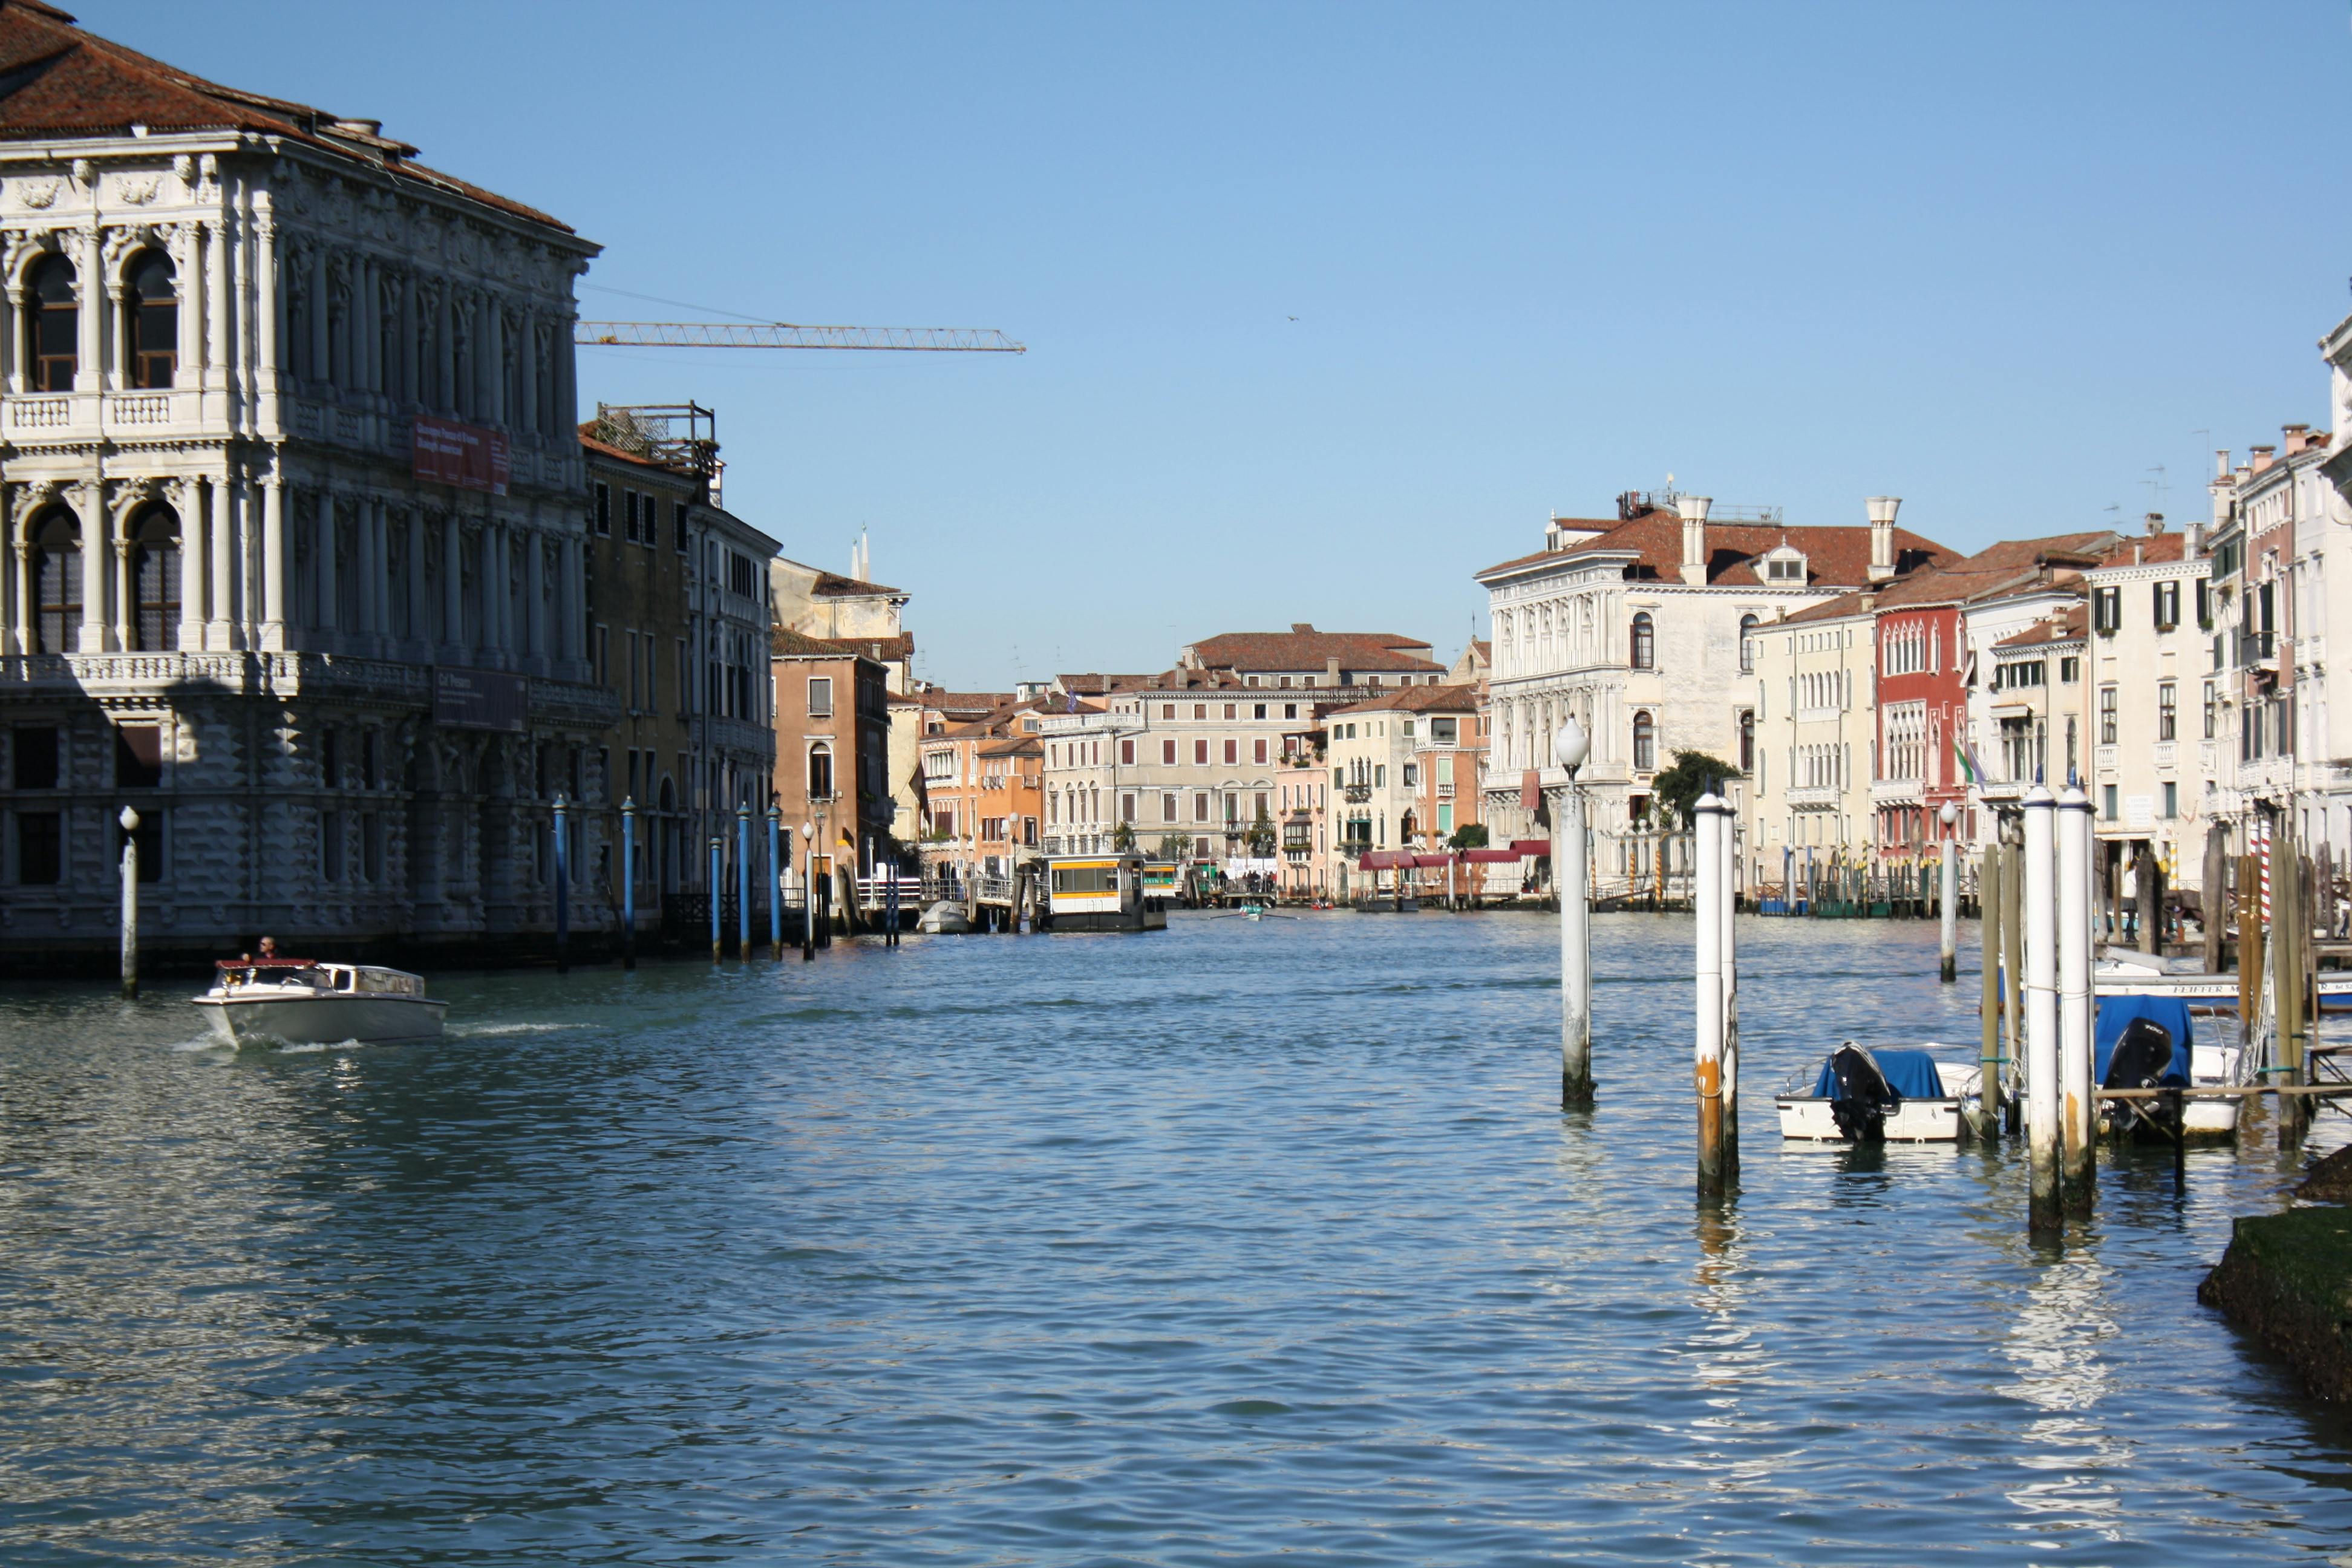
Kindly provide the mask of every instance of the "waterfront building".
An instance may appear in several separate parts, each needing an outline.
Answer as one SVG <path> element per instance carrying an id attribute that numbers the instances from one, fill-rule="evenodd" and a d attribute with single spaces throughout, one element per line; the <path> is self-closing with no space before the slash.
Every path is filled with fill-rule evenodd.
<path id="1" fill-rule="evenodd" d="M 2151 515 L 2147 534 L 2118 542 L 2083 580 L 2089 608 L 2088 667 L 2083 680 L 2068 685 L 2065 657 L 2057 656 L 2058 695 L 2075 700 L 2067 728 L 2084 739 L 2053 761 L 2053 779 L 2080 773 L 2094 806 L 2102 878 L 2111 889 L 2144 849 L 2153 851 L 2171 887 L 2201 889 L 2206 831 L 2219 801 L 2221 677 L 2211 662 L 2215 620 L 2208 559 L 2192 534 L 2162 529 L 2162 518 Z"/>
<path id="2" fill-rule="evenodd" d="M 0 814 L 0 949 L 13 966 L 110 950 L 116 936 L 118 811 L 138 808 L 149 951 L 213 952 L 268 930 L 288 943 L 445 944 L 472 952 L 550 923 L 549 810 L 557 789 L 588 794 L 618 705 L 593 675 L 585 645 L 585 488 L 573 420 L 573 281 L 598 248 L 553 217 L 430 168 L 375 122 L 215 86 L 85 32 L 46 5 L 0 6 L 0 55 L 30 71 L 0 101 L 0 250 L 12 307 L 0 316 L 1 483 L 9 548 L 0 551 L 0 770 L 12 787 Z M 578 847 L 597 854 L 600 825 L 587 822 Z"/>
<path id="3" fill-rule="evenodd" d="M 881 662 L 886 668 L 888 747 L 883 775 L 888 782 L 889 833 L 906 840 L 918 836 L 924 815 L 919 752 L 924 726 L 922 703 L 915 700 L 919 685 L 913 674 L 914 637 L 903 626 L 903 610 L 911 596 L 904 591 L 870 581 L 871 543 L 862 537 L 851 552 L 851 572 L 845 576 L 778 555 L 768 565 L 772 614 L 777 626 L 806 637 L 856 647 L 859 655 Z M 984 704 L 971 716 L 986 712 L 992 704 Z"/>
<path id="4" fill-rule="evenodd" d="M 1247 687 L 1246 676 L 1229 669 L 1181 667 L 1068 711 L 1043 715 L 1048 853 L 1094 852 L 1109 847 L 1124 826 L 1148 858 L 1163 858 L 1162 847 L 1181 839 L 1187 863 L 1214 863 L 1241 854 L 1242 841 L 1260 816 L 1272 817 L 1284 736 L 1312 723 L 1318 710 L 1306 688 Z"/>
<path id="5" fill-rule="evenodd" d="M 1803 867 L 1814 861 L 1856 860 L 1874 846 L 1872 794 L 1875 707 L 1876 611 L 1874 595 L 1847 595 L 1757 627 L 1749 635 L 1749 657 L 1756 677 L 1751 721 L 1739 733 L 1735 762 L 1748 776 L 1745 844 L 1748 874 L 1755 885 L 1801 881 Z"/>
<path id="6" fill-rule="evenodd" d="M 1552 757 L 1551 738 L 1571 712 L 1592 737 L 1592 752 L 1580 771 L 1600 879 L 1648 877 L 1640 826 L 1647 821 L 1651 780 L 1683 749 L 1728 761 L 1740 753 L 1757 716 L 1753 637 L 1760 626 L 1864 586 L 1890 584 L 1954 557 L 1946 548 L 1895 525 L 1895 499 L 1872 500 L 1867 526 L 1789 526 L 1772 508 L 1714 509 L 1709 499 L 1672 493 L 1623 495 L 1616 520 L 1551 519 L 1542 550 L 1476 574 L 1489 593 L 1493 638 L 1493 759 L 1487 771 L 1484 816 L 1498 843 L 1549 836 L 1527 801 L 1556 798 L 1567 780 Z M 1746 783 L 1732 781 L 1733 802 L 1746 811 Z"/>
<path id="7" fill-rule="evenodd" d="M 1275 819 L 1278 828 L 1279 887 L 1284 897 L 1303 900 L 1328 897 L 1335 887 L 1330 862 L 1332 852 L 1328 825 L 1332 796 L 1331 775 L 1328 768 L 1328 730 L 1320 720 L 1300 721 L 1300 727 L 1285 732 L 1280 743 L 1281 764 L 1276 774 Z"/>
<path id="8" fill-rule="evenodd" d="M 731 888 L 739 805 L 764 816 L 776 756 L 769 682 L 745 654 L 767 643 L 768 605 L 758 586 L 777 542 L 719 506 L 718 447 L 710 410 L 691 405 L 635 407 L 604 405 L 579 431 L 588 485 L 586 637 L 592 679 L 618 700 L 614 730 L 574 794 L 581 821 L 600 837 L 592 858 L 574 861 L 589 920 L 618 919 L 619 889 L 608 858 L 619 854 L 621 804 L 635 802 L 636 905 L 639 920 L 698 930 L 708 910 L 709 838 L 721 839 L 722 879 Z"/>
<path id="9" fill-rule="evenodd" d="M 1332 795 L 1339 803 L 1331 811 L 1335 839 L 1328 885 L 1340 897 L 1372 886 L 1371 875 L 1360 868 L 1366 852 L 1386 850 L 1436 855 L 1459 827 L 1479 820 L 1473 800 L 1482 784 L 1484 742 L 1479 733 L 1478 695 L 1475 687 L 1416 685 L 1329 710 L 1324 720 Z"/>
<path id="10" fill-rule="evenodd" d="M 896 868 L 899 857 L 893 829 L 898 808 L 890 785 L 894 710 L 889 684 L 891 667 L 870 651 L 880 639 L 818 638 L 778 626 L 771 636 L 776 746 L 773 797 L 797 844 L 805 826 L 816 828 L 814 842 L 848 858 L 861 876 L 873 876 L 878 865 Z"/>
<path id="11" fill-rule="evenodd" d="M 925 736 L 920 747 L 929 816 L 923 838 L 923 865 L 927 875 L 949 874 L 961 881 L 973 877 L 1005 878 L 1053 850 L 1045 838 L 1045 773 L 1040 706 L 1034 701 L 1003 704 L 971 722 L 947 724 Z"/>

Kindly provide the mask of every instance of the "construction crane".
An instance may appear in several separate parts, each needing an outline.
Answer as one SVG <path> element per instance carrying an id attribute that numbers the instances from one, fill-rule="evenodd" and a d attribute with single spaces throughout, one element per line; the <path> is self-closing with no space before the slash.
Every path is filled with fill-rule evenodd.
<path id="1" fill-rule="evenodd" d="M 782 323 L 752 324 L 601 321 L 576 321 L 573 341 L 580 346 L 803 349 L 920 352 L 1025 353 L 1025 347 L 993 329 L 868 327 Z"/>

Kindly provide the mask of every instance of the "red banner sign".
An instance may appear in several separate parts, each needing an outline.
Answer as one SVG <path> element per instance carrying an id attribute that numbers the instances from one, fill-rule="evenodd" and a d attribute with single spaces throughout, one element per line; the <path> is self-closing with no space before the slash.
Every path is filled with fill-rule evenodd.
<path id="1" fill-rule="evenodd" d="M 510 448 L 503 432 L 452 421 L 419 416 L 414 420 L 414 474 L 419 479 L 504 496 L 508 492 L 510 475 Z"/>

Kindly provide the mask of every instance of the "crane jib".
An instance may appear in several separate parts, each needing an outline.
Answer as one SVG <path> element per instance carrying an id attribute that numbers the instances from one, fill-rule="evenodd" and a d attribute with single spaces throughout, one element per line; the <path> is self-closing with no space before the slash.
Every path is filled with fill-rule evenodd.
<path id="1" fill-rule="evenodd" d="M 725 347 L 1025 353 L 1025 347 L 993 329 L 866 327 L 816 325 L 595 321 L 583 320 L 574 324 L 574 343 L 586 346 Z"/>

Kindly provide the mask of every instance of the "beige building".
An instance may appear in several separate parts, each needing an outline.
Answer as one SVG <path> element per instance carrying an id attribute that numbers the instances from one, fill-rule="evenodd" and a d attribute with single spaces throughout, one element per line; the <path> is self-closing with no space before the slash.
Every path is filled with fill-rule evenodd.
<path id="1" fill-rule="evenodd" d="M 1108 849 L 1121 825 L 1132 829 L 1139 849 L 1154 858 L 1170 839 L 1187 839 L 1190 862 L 1221 862 L 1241 853 L 1241 840 L 1261 814 L 1273 818 L 1284 736 L 1313 719 L 1314 706 L 1303 689 L 1250 688 L 1230 670 L 1182 668 L 1098 699 L 1100 710 L 1044 713 L 1040 731 L 1045 743 L 1045 830 L 1046 853 L 1091 853 Z"/>
<path id="2" fill-rule="evenodd" d="M 2107 868 L 2132 864 L 2143 847 L 2153 850 L 2171 887 L 2201 887 L 2206 825 L 2214 820 L 2224 744 L 2221 737 L 2221 677 L 2212 665 L 2213 616 L 2209 561 L 2184 532 L 2153 531 L 2120 544 L 2083 578 L 2090 610 L 2086 679 L 2074 689 L 2087 751 L 2076 750 L 2094 805 L 2095 831 Z"/>
<path id="3" fill-rule="evenodd" d="M 1750 875 L 1761 885 L 1780 883 L 1795 862 L 1805 858 L 1856 859 L 1872 847 L 1876 637 L 1874 606 L 1871 595 L 1847 596 L 1759 626 L 1749 637 L 1756 677 L 1753 727 L 1741 734 L 1738 762 L 1748 774 L 1744 842 Z"/>

